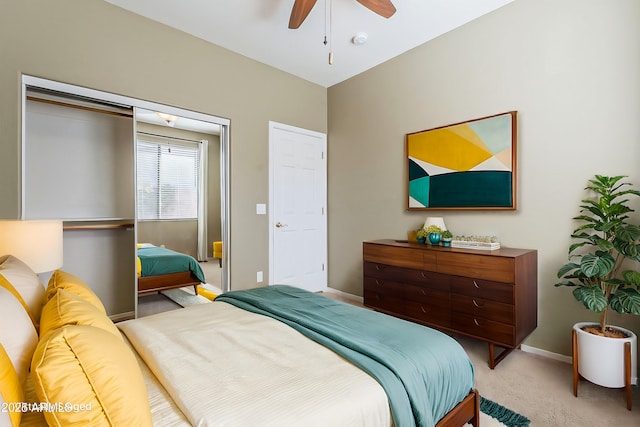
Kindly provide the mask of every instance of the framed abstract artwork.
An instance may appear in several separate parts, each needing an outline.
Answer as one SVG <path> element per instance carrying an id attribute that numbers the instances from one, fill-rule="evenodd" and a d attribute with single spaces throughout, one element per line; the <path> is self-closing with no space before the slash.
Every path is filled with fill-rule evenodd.
<path id="1" fill-rule="evenodd" d="M 408 166 L 407 193 L 407 210 L 450 209 L 487 210 L 516 210 L 516 137 L 517 111 L 504 113 L 408 134 L 405 139 L 405 144 Z"/>

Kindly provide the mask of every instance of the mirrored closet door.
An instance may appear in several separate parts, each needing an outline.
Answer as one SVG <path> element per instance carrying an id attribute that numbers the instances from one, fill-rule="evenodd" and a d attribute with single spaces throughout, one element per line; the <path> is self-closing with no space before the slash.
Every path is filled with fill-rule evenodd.
<path id="1" fill-rule="evenodd" d="M 84 279 L 102 300 L 112 319 L 119 320 L 136 316 L 138 301 L 138 243 L 154 243 L 188 254 L 199 260 L 218 265 L 218 277 L 211 277 L 223 291 L 229 288 L 228 157 L 228 120 L 191 111 L 30 76 L 23 76 L 22 196 L 21 219 L 62 219 L 64 226 L 64 260 L 63 269 Z M 181 192 L 181 199 L 168 204 L 168 210 L 155 217 L 149 215 L 149 207 L 140 205 L 148 188 L 138 182 L 138 159 L 155 148 L 158 157 L 164 149 L 168 162 L 183 165 L 194 152 L 202 158 L 197 169 L 207 172 L 199 175 L 197 187 L 203 191 Z M 221 242 L 226 250 L 221 260 L 213 259 L 213 242 Z M 194 205 L 197 212 L 180 215 L 176 211 L 184 208 L 193 210 Z"/>

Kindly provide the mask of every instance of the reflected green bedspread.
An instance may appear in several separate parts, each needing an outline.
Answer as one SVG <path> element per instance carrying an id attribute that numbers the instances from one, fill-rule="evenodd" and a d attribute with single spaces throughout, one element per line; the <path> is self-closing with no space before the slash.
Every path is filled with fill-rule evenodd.
<path id="1" fill-rule="evenodd" d="M 276 285 L 256 289 L 228 292 L 216 297 L 216 302 L 222 301 L 253 312 L 263 314 L 284 322 L 310 338 L 328 347 L 368 373 L 378 381 L 386 391 L 396 426 L 432 426 L 466 396 L 474 386 L 473 366 L 462 347 L 454 340 L 441 332 L 383 314 L 337 301 L 298 288 L 282 285 Z"/>
<path id="2" fill-rule="evenodd" d="M 161 247 L 154 246 L 137 248 L 137 254 L 141 263 L 141 277 L 153 276 L 187 271 L 191 271 L 201 282 L 206 283 L 205 277 L 201 267 L 195 258 L 185 254 Z"/>

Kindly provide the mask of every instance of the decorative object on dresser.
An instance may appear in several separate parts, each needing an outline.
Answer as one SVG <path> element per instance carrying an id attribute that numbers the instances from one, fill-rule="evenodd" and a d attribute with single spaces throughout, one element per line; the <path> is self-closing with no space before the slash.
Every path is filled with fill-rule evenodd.
<path id="1" fill-rule="evenodd" d="M 416 230 L 415 235 L 415 240 L 419 243 L 425 243 L 428 236 L 427 230 L 424 228 L 420 228 Z"/>
<path id="2" fill-rule="evenodd" d="M 585 189 L 595 194 L 595 199 L 583 199 L 579 216 L 573 218 L 582 222 L 570 236 L 575 240 L 568 249 L 569 262 L 562 266 L 557 274 L 562 281 L 554 286 L 573 286 L 573 296 L 588 309 L 601 314 L 599 325 L 584 321 L 573 326 L 573 341 L 574 395 L 576 396 L 580 377 L 599 385 L 612 388 L 626 388 L 627 409 L 631 410 L 632 403 L 631 386 L 637 382 L 637 335 L 630 330 L 607 324 L 608 309 L 621 313 L 640 314 L 640 271 L 637 266 L 640 259 L 640 227 L 627 221 L 632 210 L 627 204 L 630 196 L 640 196 L 640 191 L 631 189 L 632 184 L 624 181 L 625 176 L 610 176 L 595 175 Z M 623 261 L 627 269 L 622 271 Z"/>
<path id="3" fill-rule="evenodd" d="M 516 210 L 516 142 L 517 138 L 516 121 L 516 110 L 504 113 L 407 134 L 405 138 L 405 149 L 408 163 L 407 172 L 407 210 L 446 209 L 475 209 Z"/>
<path id="4" fill-rule="evenodd" d="M 525 339 L 537 326 L 537 250 L 506 248 L 492 251 L 439 247 L 389 239 L 363 242 L 364 296 L 364 305 L 379 311 L 451 333 L 455 333 L 486 341 L 489 347 L 489 365 L 492 369 Z M 498 354 L 494 353 L 496 345 L 504 350 Z"/>
<path id="5" fill-rule="evenodd" d="M 475 249 L 488 250 L 494 250 L 500 248 L 500 244 L 496 236 L 474 236 L 457 235 L 453 237 L 451 245 L 452 247 L 463 248 Z"/>
<path id="6" fill-rule="evenodd" d="M 436 225 L 431 225 L 427 227 L 426 226 L 425 230 L 428 236 L 428 238 L 429 244 L 434 245 L 439 245 L 441 238 L 442 229 Z"/>
<path id="7" fill-rule="evenodd" d="M 444 230 L 442 234 L 442 246 L 445 247 L 451 247 L 451 244 L 453 236 L 451 232 L 448 230 Z"/>

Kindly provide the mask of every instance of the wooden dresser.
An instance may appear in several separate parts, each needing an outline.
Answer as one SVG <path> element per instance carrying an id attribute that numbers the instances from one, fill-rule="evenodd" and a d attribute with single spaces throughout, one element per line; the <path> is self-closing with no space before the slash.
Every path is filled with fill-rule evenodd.
<path id="1" fill-rule="evenodd" d="M 492 369 L 527 337 L 537 327 L 537 250 L 502 248 L 495 251 L 437 247 L 411 242 L 391 240 L 377 240 L 363 242 L 364 278 L 364 305 L 373 309 L 448 332 L 459 334 L 485 341 L 489 344 L 489 365 Z M 494 346 L 503 347 L 502 353 L 496 355 Z"/>

